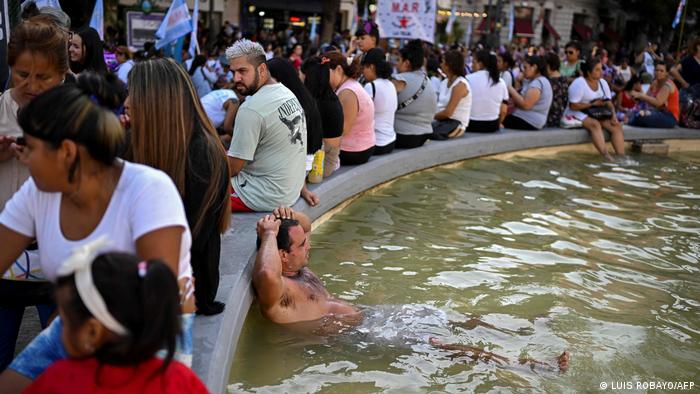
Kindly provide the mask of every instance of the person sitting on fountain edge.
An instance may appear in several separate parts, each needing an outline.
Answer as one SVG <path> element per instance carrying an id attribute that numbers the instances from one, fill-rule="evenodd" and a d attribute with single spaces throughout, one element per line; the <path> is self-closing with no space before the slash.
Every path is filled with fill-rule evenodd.
<path id="1" fill-rule="evenodd" d="M 229 170 L 232 177 L 233 192 L 231 196 L 231 209 L 235 212 L 270 211 L 280 204 L 291 205 L 296 202 L 304 185 L 306 156 L 307 128 L 303 108 L 292 92 L 282 84 L 272 78 L 265 62 L 265 53 L 261 45 L 242 38 L 225 51 L 234 77 L 234 88 L 239 95 L 247 97 L 237 111 L 230 147 L 228 152 Z"/>

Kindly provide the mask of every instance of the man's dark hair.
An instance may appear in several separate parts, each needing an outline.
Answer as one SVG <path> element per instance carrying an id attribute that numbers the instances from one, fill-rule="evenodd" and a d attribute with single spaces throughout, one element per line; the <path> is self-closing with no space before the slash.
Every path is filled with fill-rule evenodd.
<path id="1" fill-rule="evenodd" d="M 291 240 L 289 236 L 289 229 L 296 226 L 300 224 L 298 220 L 292 219 L 277 219 L 282 221 L 281 222 L 278 233 L 276 239 L 279 250 L 284 250 L 288 252 L 290 251 L 291 244 Z M 258 235 L 256 242 L 256 250 L 259 250 L 262 241 Z"/>

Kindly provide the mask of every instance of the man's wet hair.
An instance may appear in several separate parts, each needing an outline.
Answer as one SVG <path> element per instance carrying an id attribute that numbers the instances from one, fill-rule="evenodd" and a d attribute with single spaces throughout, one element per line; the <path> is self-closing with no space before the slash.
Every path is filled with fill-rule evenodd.
<path id="1" fill-rule="evenodd" d="M 299 221 L 294 219 L 283 219 L 279 218 L 276 220 L 282 220 L 276 237 L 278 249 L 283 250 L 289 252 L 291 245 L 291 239 L 289 233 L 290 228 L 300 225 Z M 256 241 L 256 250 L 259 250 L 262 241 L 258 234 Z"/>

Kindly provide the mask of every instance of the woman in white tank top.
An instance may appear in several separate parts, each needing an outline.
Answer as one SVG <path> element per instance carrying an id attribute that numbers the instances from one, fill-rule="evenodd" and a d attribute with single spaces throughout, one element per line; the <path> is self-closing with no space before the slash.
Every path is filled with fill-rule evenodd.
<path id="1" fill-rule="evenodd" d="M 447 77 L 441 83 L 438 98 L 437 108 L 438 112 L 434 115 L 433 128 L 434 134 L 446 135 L 449 139 L 462 136 L 469 123 L 472 100 L 469 84 L 465 78 L 466 72 L 464 65 L 464 58 L 461 52 L 454 50 L 450 50 L 444 56 L 441 67 Z"/>

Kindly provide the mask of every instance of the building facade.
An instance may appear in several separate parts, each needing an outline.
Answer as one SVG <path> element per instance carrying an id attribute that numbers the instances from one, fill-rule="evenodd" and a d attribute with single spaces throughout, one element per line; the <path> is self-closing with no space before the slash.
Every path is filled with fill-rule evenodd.
<path id="1" fill-rule="evenodd" d="M 606 21 L 609 26 L 602 26 L 598 13 L 602 2 L 597 0 L 545 0 L 533 1 L 511 0 L 438 0 L 439 13 L 443 18 L 449 15 L 454 4 L 457 14 L 457 19 L 466 32 L 461 41 L 467 43 L 475 43 L 484 40 L 491 31 L 495 31 L 501 43 L 510 42 L 511 34 L 513 41 L 537 45 L 541 44 L 562 45 L 573 39 L 586 41 L 598 36 L 598 34 L 606 30 L 613 38 L 617 38 L 618 20 Z"/>

